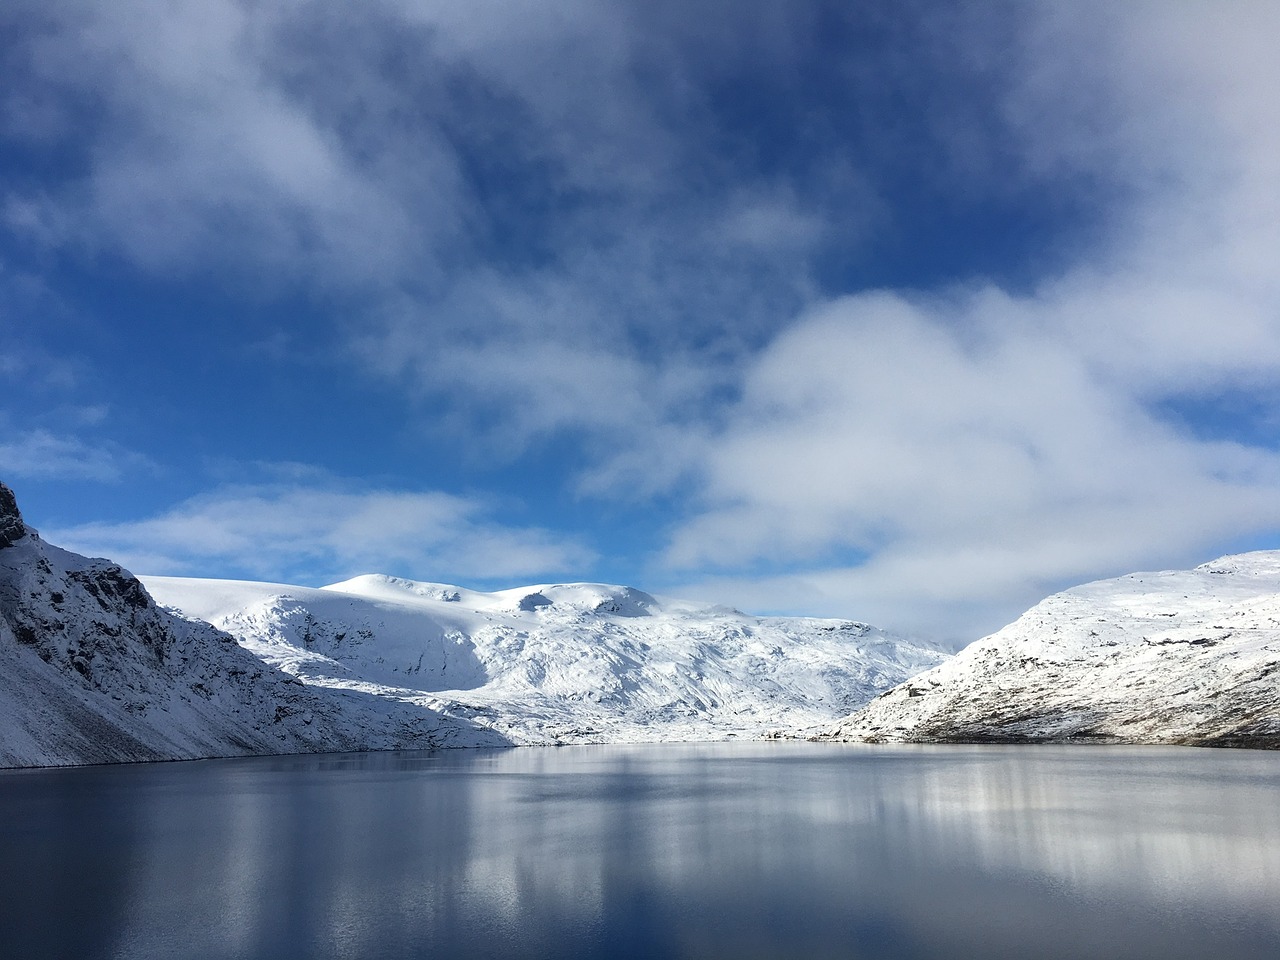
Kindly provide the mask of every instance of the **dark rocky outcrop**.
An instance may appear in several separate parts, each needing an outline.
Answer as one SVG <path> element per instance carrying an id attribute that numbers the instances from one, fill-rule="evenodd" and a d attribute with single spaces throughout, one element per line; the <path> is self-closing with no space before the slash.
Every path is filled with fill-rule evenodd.
<path id="1" fill-rule="evenodd" d="M 0 483 L 0 550 L 15 543 L 26 535 L 26 529 L 13 492 L 7 485 Z"/>

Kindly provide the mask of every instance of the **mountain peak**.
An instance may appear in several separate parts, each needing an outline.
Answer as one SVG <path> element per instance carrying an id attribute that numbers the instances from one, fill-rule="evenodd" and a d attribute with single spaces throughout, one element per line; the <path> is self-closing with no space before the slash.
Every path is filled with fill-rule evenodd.
<path id="1" fill-rule="evenodd" d="M 27 531 L 17 504 L 13 491 L 4 483 L 0 481 L 0 548 L 8 547 L 26 535 Z"/>
<path id="2" fill-rule="evenodd" d="M 648 617 L 660 611 L 663 607 L 655 597 L 633 587 L 600 583 L 577 582 L 558 584 L 547 584 L 509 589 L 493 594 L 498 600 L 500 607 L 515 608 L 523 612 L 536 612 L 544 609 L 572 615 L 585 614 L 609 615 L 619 617 Z"/>

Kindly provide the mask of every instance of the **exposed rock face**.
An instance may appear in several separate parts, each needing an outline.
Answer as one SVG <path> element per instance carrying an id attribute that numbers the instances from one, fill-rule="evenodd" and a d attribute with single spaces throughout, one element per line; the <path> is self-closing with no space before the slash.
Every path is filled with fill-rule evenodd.
<path id="1" fill-rule="evenodd" d="M 0 549 L 7 547 L 18 541 L 27 533 L 12 490 L 6 485 L 0 482 Z"/>
<path id="2" fill-rule="evenodd" d="M 1048 598 L 1004 629 L 968 647 L 951 660 L 896 687 L 817 738 L 861 741 L 960 742 L 1117 742 L 1280 747 L 1280 552 L 1260 552 L 1223 558 L 1192 570 L 1133 575 L 1085 585 Z"/>
<path id="3" fill-rule="evenodd" d="M 49 765 L 434 745 L 448 733 L 429 710 L 405 710 L 353 693 L 312 690 L 240 647 L 232 637 L 206 624 L 183 619 L 158 608 L 139 581 L 113 562 L 85 558 L 47 544 L 21 521 L 11 490 L 0 485 L 0 766 Z M 481 742 L 500 742 L 488 734 Z"/>

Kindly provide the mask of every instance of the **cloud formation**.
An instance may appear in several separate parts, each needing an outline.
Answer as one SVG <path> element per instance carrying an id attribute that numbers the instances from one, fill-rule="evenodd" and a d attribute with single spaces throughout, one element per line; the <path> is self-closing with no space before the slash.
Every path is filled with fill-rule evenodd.
<path id="1" fill-rule="evenodd" d="M 116 258 L 144 281 L 194 280 L 306 303 L 244 339 L 266 344 L 339 343 L 335 357 L 402 398 L 431 458 L 440 444 L 520 485 L 525 459 L 568 448 L 557 484 L 565 495 L 650 508 L 666 545 L 650 560 L 655 578 L 745 607 L 846 614 L 956 637 L 995 628 L 1048 589 L 1142 565 L 1174 565 L 1280 532 L 1280 277 L 1273 268 L 1280 250 L 1280 71 L 1270 46 L 1280 23 L 1274 4 L 861 4 L 510 2 L 487 4 L 379 0 L 358 6 L 226 1 L 14 2 L 0 21 L 11 39 L 0 117 L 6 139 L 59 175 L 11 177 L 0 208 L 11 235 L 47 257 Z M 482 502 L 452 494 L 358 493 L 298 486 L 211 492 L 138 524 L 67 531 L 174 571 L 218 559 L 255 574 L 422 564 L 443 579 L 591 566 L 569 519 L 560 533 L 495 526 Z M 405 543 L 387 517 L 399 510 L 428 550 Z M 332 512 L 367 517 L 359 536 L 324 519 Z M 254 529 L 279 546 L 254 554 Z"/>
<path id="2" fill-rule="evenodd" d="M 492 519 L 493 507 L 480 501 L 433 491 L 348 490 L 329 483 L 312 482 L 255 486 L 227 486 L 184 502 L 154 517 L 126 523 L 94 523 L 44 532 L 50 540 L 79 553 L 107 556 L 136 572 L 161 575 L 202 575 L 215 563 L 241 577 L 319 584 L 371 572 L 384 572 L 435 580 L 498 581 L 577 569 L 593 561 L 589 549 L 537 527 L 509 527 Z"/>
<path id="3" fill-rule="evenodd" d="M 807 594 L 810 608 L 836 609 L 854 595 L 867 616 L 895 614 L 898 621 L 935 631 L 975 625 L 957 612 L 971 601 L 1019 584 L 1013 603 L 1100 570 L 1126 570 L 1166 558 L 1194 560 L 1223 540 L 1280 528 L 1280 454 L 1228 440 L 1195 437 L 1155 414 L 1139 377 L 1116 378 L 1062 332 L 1036 328 L 1036 315 L 1062 306 L 1020 301 L 985 289 L 952 306 L 912 302 L 888 293 L 840 300 L 801 320 L 757 359 L 729 425 L 705 446 L 699 463 L 704 508 L 675 533 L 667 560 L 683 570 L 766 570 L 760 581 L 735 585 L 734 600 L 784 606 Z M 1204 319 L 1206 337 L 1222 322 L 1212 313 Z M 839 563 L 852 550 L 857 564 Z M 799 569 L 790 579 L 776 573 Z"/>
<path id="4" fill-rule="evenodd" d="M 145 456 L 108 441 L 94 443 L 72 435 L 57 434 L 39 428 L 32 431 L 23 431 L 0 442 L 0 475 L 41 480 L 72 479 L 118 482 L 126 475 L 137 471 L 154 469 L 154 464 Z M 99 412 L 90 410 L 84 414 L 93 419 Z"/>
<path id="5" fill-rule="evenodd" d="M 719 567 L 731 577 L 706 588 L 726 590 L 735 601 L 787 605 L 801 595 L 830 610 L 855 597 L 869 615 L 952 635 L 995 627 L 994 611 L 1010 616 L 1045 589 L 1142 565 L 1194 562 L 1218 546 L 1280 531 L 1280 461 L 1274 445 L 1241 443 L 1242 423 L 1209 419 L 1200 428 L 1173 413 L 1241 393 L 1252 398 L 1254 414 L 1274 421 L 1276 396 L 1264 386 L 1280 375 L 1280 283 L 1264 265 L 1280 253 L 1278 125 L 1268 106 L 1280 92 L 1280 70 L 1256 39 L 1278 17 L 1262 5 L 1241 5 L 1229 16 L 1187 4 L 1169 18 L 1130 6 L 1106 24 L 1115 31 L 1104 38 L 1053 18 L 1026 47 L 1036 66 L 1006 100 L 1025 136 L 1028 161 L 1073 175 L 1119 179 L 1129 197 L 1108 238 L 1073 267 L 1020 295 L 983 283 L 925 294 L 882 292 L 839 299 L 804 314 L 747 365 L 743 397 L 699 464 L 704 508 L 675 532 L 668 559 L 681 568 Z M 1064 83 L 1067 70 L 1083 72 L 1084 85 Z M 740 574 L 751 563 L 767 568 L 759 577 Z M 1091 124 L 1053 128 L 1061 116 Z M 853 551 L 855 563 L 829 560 Z"/>

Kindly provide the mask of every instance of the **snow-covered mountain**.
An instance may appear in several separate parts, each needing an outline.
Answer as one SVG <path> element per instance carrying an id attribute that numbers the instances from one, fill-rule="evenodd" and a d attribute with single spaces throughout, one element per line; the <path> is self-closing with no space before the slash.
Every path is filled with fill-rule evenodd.
<path id="1" fill-rule="evenodd" d="M 135 577 L 110 561 L 88 559 L 47 544 L 24 523 L 10 488 L 0 483 L 0 766 L 28 766 L 398 747 L 430 747 L 440 742 L 503 743 L 489 731 L 351 691 L 315 690 L 242 648 L 233 638 L 205 623 L 192 622 L 159 609 Z"/>
<path id="2" fill-rule="evenodd" d="M 716 739 L 832 722 L 894 684 L 943 660 L 945 653 L 856 622 L 797 618 L 760 618 L 723 608 L 658 598 L 628 587 L 581 583 L 531 586 L 491 593 L 371 574 L 318 589 L 276 584 L 152 577 L 142 579 L 159 602 L 224 629 L 266 662 L 300 678 L 310 689 L 354 691 L 390 702 L 413 705 L 490 729 L 520 744 Z"/>
<path id="3" fill-rule="evenodd" d="M 1138 574 L 1087 584 L 1048 598 L 1001 631 L 971 645 L 945 663 L 894 688 L 817 738 L 868 741 L 915 741 L 1016 742 L 1039 741 L 1143 742 L 1280 747 L 1280 552 L 1257 552 L 1225 557 L 1191 570 Z"/>
<path id="4" fill-rule="evenodd" d="M 700 740 L 823 727 L 821 738 L 869 741 L 1116 741 L 1280 746 L 1280 551 L 1226 557 L 1190 571 L 1137 574 L 1074 588 L 1044 601 L 1007 627 L 948 659 L 942 651 L 852 621 L 755 617 L 728 609 L 655 597 L 632 588 L 594 584 L 540 585 L 490 593 L 373 575 L 317 589 L 277 584 L 133 576 L 108 560 L 91 560 L 51 546 L 24 524 L 11 491 L 0 483 L 0 767 L 268 753 L 541 743 Z"/>
<path id="5" fill-rule="evenodd" d="M 89 559 L 48 544 L 24 523 L 10 488 L 0 484 L 0 766 L 47 765 L 277 753 L 540 743 L 710 739 L 831 722 L 906 677 L 941 661 L 944 653 L 849 621 L 752 617 L 725 609 L 656 598 L 631 588 L 587 584 L 547 585 L 487 594 L 372 575 L 321 589 L 225 581 L 143 578 L 169 610 L 160 608 L 140 581 L 109 560 Z"/>

